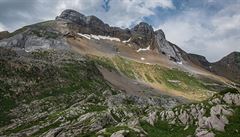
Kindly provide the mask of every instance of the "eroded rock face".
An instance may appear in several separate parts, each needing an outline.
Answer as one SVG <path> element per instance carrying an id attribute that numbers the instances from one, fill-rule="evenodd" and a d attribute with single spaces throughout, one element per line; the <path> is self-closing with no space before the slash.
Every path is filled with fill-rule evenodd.
<path id="1" fill-rule="evenodd" d="M 40 49 L 46 49 L 44 50 L 51 49 L 68 49 L 69 47 L 66 41 L 62 38 L 55 38 L 57 39 L 50 38 L 40 37 L 33 34 L 28 34 L 27 32 L 25 33 L 21 33 L 19 34 L 4 40 L 0 41 L 0 47 L 16 48 L 23 49 L 27 52 L 31 52 Z"/>
<path id="2" fill-rule="evenodd" d="M 180 53 L 179 55 L 179 50 L 175 47 L 176 46 L 172 44 L 166 40 L 164 32 L 162 30 L 158 30 L 156 31 L 155 32 L 155 38 L 156 48 L 158 49 L 159 53 L 165 54 L 165 55 L 169 56 L 169 58 L 175 61 L 176 61 L 180 62 L 182 59 Z"/>
<path id="3" fill-rule="evenodd" d="M 206 69 L 209 69 L 210 64 L 211 63 L 207 61 L 207 59 L 203 56 L 195 54 L 188 54 L 188 57 L 191 62 Z"/>
<path id="4" fill-rule="evenodd" d="M 142 22 L 138 24 L 133 28 L 130 30 L 132 31 L 131 42 L 132 42 L 138 45 L 142 48 L 147 48 L 145 47 L 151 46 L 153 49 L 152 44 L 153 46 L 154 36 L 154 31 L 152 27 L 148 24 L 144 22 Z"/>
<path id="5" fill-rule="evenodd" d="M 85 17 L 86 16 L 74 10 L 68 9 L 66 10 L 64 10 L 60 15 L 55 18 L 58 20 L 62 20 L 62 19 L 71 21 L 78 24 L 85 25 L 86 25 L 87 18 Z"/>

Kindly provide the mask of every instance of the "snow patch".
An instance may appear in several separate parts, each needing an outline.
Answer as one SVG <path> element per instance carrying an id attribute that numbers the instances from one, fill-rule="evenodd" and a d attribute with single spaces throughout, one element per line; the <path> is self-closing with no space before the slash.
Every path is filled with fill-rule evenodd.
<path id="1" fill-rule="evenodd" d="M 150 45 L 146 48 L 140 48 L 136 51 L 138 52 L 142 51 L 146 51 L 150 50 Z"/>
<path id="2" fill-rule="evenodd" d="M 85 38 L 90 40 L 91 39 L 101 40 L 101 39 L 113 41 L 118 41 L 118 42 L 122 41 L 118 38 L 107 36 L 97 35 L 89 34 L 91 35 L 87 34 L 78 33 L 78 35 L 79 35 Z"/>
<path id="3" fill-rule="evenodd" d="M 131 38 L 130 38 L 127 40 L 122 41 L 123 43 L 127 43 L 131 41 Z"/>
<path id="4" fill-rule="evenodd" d="M 85 38 L 90 40 L 91 38 L 92 37 L 88 34 L 85 34 L 79 33 L 77 34 Z"/>
<path id="5" fill-rule="evenodd" d="M 167 80 L 168 82 L 175 83 L 180 83 L 182 81 L 176 80 Z"/>
<path id="6" fill-rule="evenodd" d="M 177 64 L 182 65 L 183 63 L 184 62 L 181 61 L 177 62 Z"/>
<path id="7" fill-rule="evenodd" d="M 145 60 L 145 58 L 141 57 L 141 60 Z"/>

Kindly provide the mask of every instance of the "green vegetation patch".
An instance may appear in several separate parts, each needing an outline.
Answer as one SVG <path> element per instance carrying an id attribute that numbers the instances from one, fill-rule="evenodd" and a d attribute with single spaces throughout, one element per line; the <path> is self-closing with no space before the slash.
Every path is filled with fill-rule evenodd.
<path id="1" fill-rule="evenodd" d="M 188 127 L 185 131 L 184 128 L 186 127 L 181 126 L 168 124 L 166 121 L 159 121 L 153 126 L 146 122 L 141 122 L 141 127 L 147 132 L 149 137 L 160 137 L 158 136 L 167 137 L 185 137 L 189 135 L 193 135 L 195 131 L 196 127 L 192 126 Z"/>

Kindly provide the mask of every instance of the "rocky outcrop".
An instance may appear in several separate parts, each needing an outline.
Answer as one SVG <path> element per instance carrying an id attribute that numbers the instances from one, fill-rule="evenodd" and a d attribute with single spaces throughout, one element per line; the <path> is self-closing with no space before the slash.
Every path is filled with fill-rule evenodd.
<path id="1" fill-rule="evenodd" d="M 225 126 L 230 123 L 229 122 L 228 117 L 233 115 L 235 111 L 231 108 L 232 106 L 236 107 L 240 106 L 240 93 L 232 93 L 228 92 L 227 94 L 221 95 L 216 96 L 208 101 L 207 104 L 202 104 L 204 103 L 194 105 L 194 104 L 178 108 L 176 108 L 172 110 L 162 111 L 160 115 L 161 120 L 166 120 L 171 124 L 178 124 L 187 126 L 192 125 L 196 125 L 197 127 L 195 131 L 195 135 L 198 137 L 213 137 L 216 135 L 210 130 L 214 130 L 222 132 L 226 131 L 225 130 Z"/>
<path id="2" fill-rule="evenodd" d="M 0 40 L 5 39 L 3 38 L 8 38 L 10 35 L 11 34 L 7 31 L 3 31 L 1 32 L 0 33 Z"/>
<path id="3" fill-rule="evenodd" d="M 159 30 L 155 31 L 155 43 L 156 47 L 161 54 L 167 55 L 170 59 L 175 61 L 176 62 L 180 62 L 182 59 L 181 54 L 176 45 L 175 45 L 171 43 L 166 40 L 164 32 L 162 30 Z"/>
<path id="4" fill-rule="evenodd" d="M 61 13 L 62 14 L 58 16 L 57 15 L 56 20 L 62 20 L 62 19 L 67 21 L 71 21 L 80 25 L 86 25 L 87 18 L 85 17 L 86 16 L 74 10 L 68 9 L 66 10 L 65 10 Z"/>
<path id="5" fill-rule="evenodd" d="M 188 54 L 188 57 L 191 62 L 199 66 L 202 66 L 200 67 L 207 69 L 208 71 L 210 66 L 210 62 L 208 62 L 208 60 L 203 56 L 195 54 Z"/>
<path id="6" fill-rule="evenodd" d="M 30 29 L 18 34 L 17 34 L 12 37 L 5 39 L 4 38 L 1 42 L 0 40 L 0 47 L 14 48 L 17 49 L 23 49 L 27 52 L 31 52 L 40 49 L 46 49 L 44 50 L 51 49 L 68 49 L 69 47 L 67 43 L 64 38 L 54 32 L 52 32 L 48 30 L 37 30 L 40 32 L 37 32 L 31 29 Z M 57 36 L 55 37 L 54 35 L 54 38 L 51 33 L 55 34 Z M 48 33 L 51 37 L 48 37 Z M 38 34 L 41 33 L 43 34 Z"/>
<path id="7" fill-rule="evenodd" d="M 136 25 L 136 26 L 131 29 L 131 33 L 132 33 L 130 42 L 131 42 L 137 45 L 141 48 L 146 48 L 150 46 L 152 50 L 153 49 L 155 48 L 153 44 L 154 42 L 154 32 L 153 28 L 149 24 L 142 22 L 140 22 L 140 23 Z"/>
<path id="8" fill-rule="evenodd" d="M 57 16 L 56 19 L 58 21 L 65 21 L 69 23 L 64 27 L 70 28 L 69 29 L 69 31 L 73 31 L 77 33 L 79 32 L 82 33 L 87 34 L 91 34 L 100 35 L 117 37 L 123 40 L 129 38 L 131 33 L 128 29 L 123 29 L 116 27 L 111 27 L 107 24 L 106 24 L 101 20 L 95 16 L 86 16 L 76 11 L 68 9 L 69 10 L 65 10 L 60 14 L 62 15 Z"/>

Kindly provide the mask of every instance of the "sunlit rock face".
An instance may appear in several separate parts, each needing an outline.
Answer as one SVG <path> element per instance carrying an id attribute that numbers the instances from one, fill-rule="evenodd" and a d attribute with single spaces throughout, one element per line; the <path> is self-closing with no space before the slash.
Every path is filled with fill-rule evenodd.
<path id="1" fill-rule="evenodd" d="M 157 30 L 156 32 L 155 30 L 155 35 L 156 47 L 160 53 L 165 54 L 175 61 L 181 62 L 179 61 L 183 60 L 181 59 L 181 55 L 177 53 L 179 53 L 179 50 L 175 47 L 176 46 L 172 44 L 166 40 L 164 32 L 161 30 Z"/>

